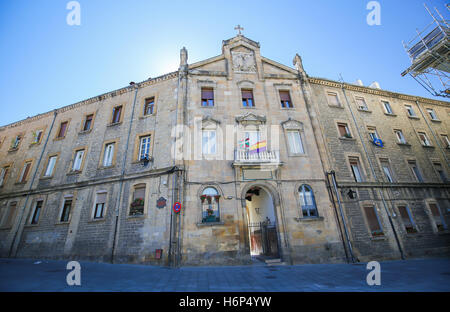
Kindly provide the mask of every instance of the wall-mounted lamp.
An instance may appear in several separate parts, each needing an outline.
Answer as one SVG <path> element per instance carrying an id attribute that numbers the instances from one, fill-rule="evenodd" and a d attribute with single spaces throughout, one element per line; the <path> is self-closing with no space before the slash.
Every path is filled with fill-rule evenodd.
<path id="1" fill-rule="evenodd" d="M 356 192 L 351 189 L 347 192 L 347 196 L 348 195 L 350 199 L 355 199 L 357 196 L 357 192 Z"/>

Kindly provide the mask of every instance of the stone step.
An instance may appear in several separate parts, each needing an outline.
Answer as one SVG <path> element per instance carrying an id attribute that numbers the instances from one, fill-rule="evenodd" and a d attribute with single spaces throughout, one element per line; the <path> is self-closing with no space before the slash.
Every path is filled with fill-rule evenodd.
<path id="1" fill-rule="evenodd" d="M 265 263 L 268 264 L 273 264 L 280 263 L 282 262 L 280 258 L 276 258 L 278 259 L 265 259 Z"/>
<path id="2" fill-rule="evenodd" d="M 276 262 L 272 263 L 268 263 L 265 265 L 270 266 L 278 266 L 287 265 L 287 263 L 285 262 Z"/>

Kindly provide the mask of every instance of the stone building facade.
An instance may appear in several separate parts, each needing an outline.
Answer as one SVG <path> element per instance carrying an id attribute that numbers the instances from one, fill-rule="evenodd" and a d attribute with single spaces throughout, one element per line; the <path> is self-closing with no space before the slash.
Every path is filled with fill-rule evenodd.
<path id="1" fill-rule="evenodd" d="M 256 258 L 268 261 L 281 261 L 292 264 L 404 258 L 428 255 L 449 255 L 449 230 L 448 139 L 450 106 L 444 102 L 311 77 L 305 73 L 300 56 L 295 55 L 293 69 L 261 56 L 259 43 L 239 35 L 223 42 L 221 55 L 188 65 L 187 49 L 181 49 L 179 70 L 27 119 L 0 128 L 0 257 L 52 258 L 168 265 L 250 264 Z M 172 207 L 179 201 L 182 210 L 177 214 Z"/>

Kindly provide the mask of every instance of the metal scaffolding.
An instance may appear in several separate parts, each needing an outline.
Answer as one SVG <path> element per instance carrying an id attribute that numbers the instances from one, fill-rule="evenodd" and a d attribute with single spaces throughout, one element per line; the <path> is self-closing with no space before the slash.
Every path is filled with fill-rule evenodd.
<path id="1" fill-rule="evenodd" d="M 411 60 L 412 65 L 401 74 L 402 76 L 409 75 L 412 77 L 428 91 L 435 96 L 450 97 L 450 41 L 449 37 L 450 33 L 449 20 L 444 18 L 435 7 L 436 15 L 431 12 L 425 4 L 424 5 L 433 20 L 433 21 L 421 31 L 417 30 L 417 36 L 407 43 L 403 42 L 403 45 Z M 446 7 L 450 12 L 450 5 L 447 3 Z"/>

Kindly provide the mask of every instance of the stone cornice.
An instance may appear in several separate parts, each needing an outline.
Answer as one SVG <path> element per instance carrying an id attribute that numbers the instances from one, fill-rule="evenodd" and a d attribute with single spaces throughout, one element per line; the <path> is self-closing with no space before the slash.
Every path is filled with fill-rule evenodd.
<path id="1" fill-rule="evenodd" d="M 51 116 L 53 112 L 62 113 L 75 108 L 107 99 L 119 95 L 132 91 L 134 88 L 134 86 L 128 86 L 123 88 L 108 92 L 79 102 L 56 109 L 45 113 L 40 114 L 0 127 L 0 132 L 6 129 L 20 126 L 26 123 L 41 119 L 47 117 Z M 146 80 L 136 84 L 140 88 L 155 84 L 162 81 L 168 80 L 174 78 L 178 76 L 178 71 L 176 71 L 154 78 Z"/>
<path id="2" fill-rule="evenodd" d="M 419 101 L 417 102 L 443 106 L 450 107 L 450 103 L 448 102 L 431 99 L 418 96 L 403 94 L 385 90 L 377 89 L 361 86 L 354 85 L 335 81 L 322 78 L 317 78 L 311 77 L 307 79 L 310 83 L 322 85 L 339 88 L 343 87 L 344 89 L 377 95 L 395 98 L 403 100 L 412 101 Z"/>

